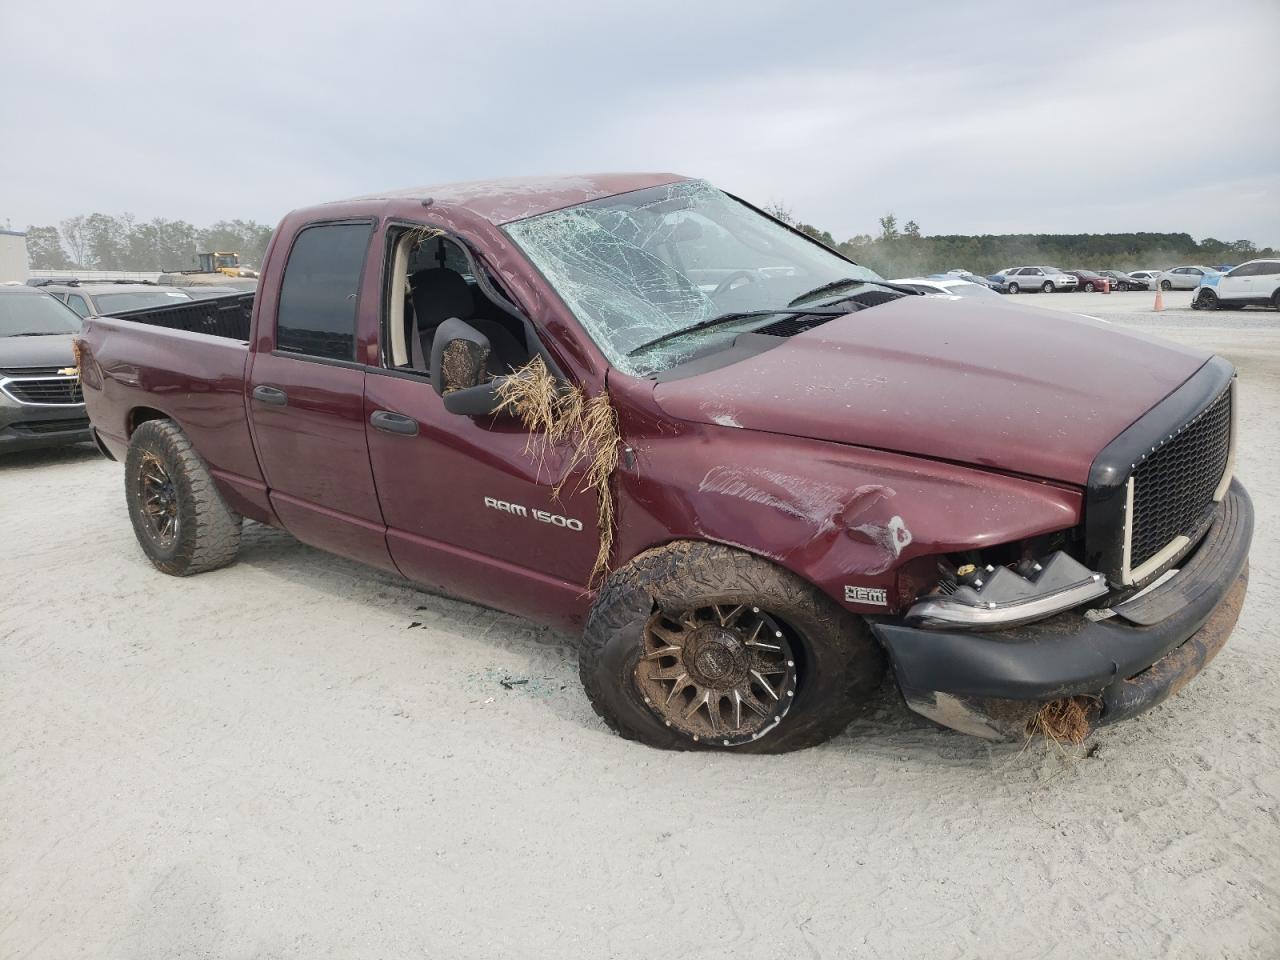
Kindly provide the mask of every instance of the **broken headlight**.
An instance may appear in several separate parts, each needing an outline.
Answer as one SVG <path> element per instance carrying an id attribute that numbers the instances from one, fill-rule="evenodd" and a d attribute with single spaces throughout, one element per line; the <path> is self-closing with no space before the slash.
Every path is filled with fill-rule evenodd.
<path id="1" fill-rule="evenodd" d="M 1024 560 L 1011 567 L 967 564 L 953 569 L 946 566 L 936 589 L 913 604 L 906 613 L 907 622 L 919 626 L 976 629 L 993 629 L 1014 626 L 1038 620 L 1072 608 L 1106 594 L 1109 589 L 1102 574 L 1090 570 L 1060 549 L 1041 560 Z"/>

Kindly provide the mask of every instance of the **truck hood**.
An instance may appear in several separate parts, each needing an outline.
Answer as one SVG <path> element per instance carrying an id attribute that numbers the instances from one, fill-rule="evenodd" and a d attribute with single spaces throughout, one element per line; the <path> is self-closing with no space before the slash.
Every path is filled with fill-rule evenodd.
<path id="1" fill-rule="evenodd" d="M 910 296 L 835 319 L 784 341 L 780 346 L 711 372 L 656 384 L 655 399 L 669 415 L 683 419 L 900 452 L 1083 485 L 1095 456 L 1106 444 L 1204 365 L 1210 354 L 1138 335 L 1089 317 L 986 299 L 953 300 Z"/>
<path id="2" fill-rule="evenodd" d="M 14 372 L 29 368 L 74 366 L 74 355 L 72 345 L 75 336 L 67 333 L 54 335 L 23 337 L 0 337 L 0 370 Z"/>

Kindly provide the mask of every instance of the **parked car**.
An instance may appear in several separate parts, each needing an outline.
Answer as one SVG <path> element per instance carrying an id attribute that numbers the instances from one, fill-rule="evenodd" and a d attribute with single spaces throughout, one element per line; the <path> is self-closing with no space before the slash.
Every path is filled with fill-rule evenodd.
<path id="1" fill-rule="evenodd" d="M 1160 273 L 1159 288 L 1166 291 L 1175 289 L 1182 290 L 1196 289 L 1206 277 L 1215 277 L 1220 276 L 1217 271 L 1205 266 L 1180 266 Z"/>
<path id="2" fill-rule="evenodd" d="M 1249 305 L 1266 306 L 1280 309 L 1280 260 L 1268 259 L 1258 259 L 1241 264 L 1222 276 L 1207 278 L 1205 284 L 1198 289 L 1191 305 L 1196 308 L 1211 309 L 1219 307 L 1239 309 Z"/>
<path id="3" fill-rule="evenodd" d="M 993 274 L 985 278 L 995 292 L 1002 294 L 1008 293 L 1008 277 L 1002 274 Z"/>
<path id="4" fill-rule="evenodd" d="M 182 290 L 138 280 L 55 280 L 33 281 L 32 285 L 50 294 L 65 303 L 80 317 L 101 316 L 140 308 L 190 300 L 191 296 Z"/>
<path id="5" fill-rule="evenodd" d="M 1150 290 L 1150 283 L 1148 279 L 1120 271 L 1104 270 L 1099 272 L 1112 280 L 1112 288 L 1123 291 L 1140 290 Z"/>
<path id="6" fill-rule="evenodd" d="M 967 272 L 953 272 L 945 274 L 931 274 L 925 279 L 938 280 L 961 280 L 991 289 L 995 291 L 997 284 L 988 278 Z"/>
<path id="7" fill-rule="evenodd" d="M 1069 704 L 1092 726 L 1131 717 L 1180 689 L 1224 644 L 1243 601 L 1253 513 L 1248 495 L 1232 475 L 1234 368 L 1224 359 L 1066 314 L 1050 325 L 1022 306 L 914 295 L 705 183 L 665 174 L 624 174 L 475 183 L 389 192 L 295 211 L 285 217 L 270 244 L 251 315 L 228 336 L 183 333 L 190 316 L 221 307 L 219 299 L 86 322 L 80 345 L 83 383 L 95 433 L 124 467 L 126 504 L 141 548 L 161 572 L 187 576 L 235 561 L 243 517 L 286 529 L 303 541 L 450 593 L 582 634 L 579 671 L 594 709 L 620 735 L 659 747 L 786 751 L 833 737 L 872 696 L 887 662 L 912 709 L 972 735 L 1023 738 L 1032 719 Z M 730 272 L 704 292 L 710 266 Z"/>
<path id="8" fill-rule="evenodd" d="M 0 452 L 53 446 L 91 441 L 92 437 L 76 369 L 73 339 L 81 330 L 81 319 L 59 300 L 29 286 L 0 285 Z"/>
<path id="9" fill-rule="evenodd" d="M 928 278 L 910 278 L 891 281 L 898 286 L 911 288 L 925 294 L 962 298 L 999 296 L 987 283 L 978 284 L 953 276 L 946 279 Z"/>
<path id="10" fill-rule="evenodd" d="M 1142 270 L 1129 271 L 1129 275 L 1137 279 L 1147 281 L 1149 289 L 1153 288 L 1157 283 L 1163 271 L 1142 269 Z"/>
<path id="11" fill-rule="evenodd" d="M 1096 292 L 1104 289 L 1107 278 L 1102 274 L 1086 270 L 1068 270 L 1067 273 L 1077 278 L 1077 289 L 1086 292 Z"/>
<path id="12" fill-rule="evenodd" d="M 1048 293 L 1075 290 L 1078 284 L 1076 277 L 1057 268 L 1045 266 L 1027 266 L 1014 269 L 1005 274 L 1008 292 L 1014 294 L 1024 291 L 1030 292 L 1035 291 Z"/>

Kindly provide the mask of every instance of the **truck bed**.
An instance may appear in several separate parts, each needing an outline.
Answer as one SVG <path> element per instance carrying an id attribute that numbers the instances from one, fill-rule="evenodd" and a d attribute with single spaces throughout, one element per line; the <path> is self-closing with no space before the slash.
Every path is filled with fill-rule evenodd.
<path id="1" fill-rule="evenodd" d="M 112 317 L 169 329 L 205 334 L 248 342 L 255 293 L 248 293 L 191 301 L 176 305 L 163 305 L 114 313 Z"/>
<path id="2" fill-rule="evenodd" d="M 250 354 L 248 308 L 254 297 L 250 294 L 121 313 L 113 317 L 88 317 L 78 341 L 81 352 L 81 377 L 87 412 L 104 446 L 119 460 L 125 457 L 133 428 L 141 421 L 162 415 L 179 423 L 208 465 L 222 492 L 239 512 L 257 519 L 265 515 L 265 485 L 249 434 L 244 379 Z"/>

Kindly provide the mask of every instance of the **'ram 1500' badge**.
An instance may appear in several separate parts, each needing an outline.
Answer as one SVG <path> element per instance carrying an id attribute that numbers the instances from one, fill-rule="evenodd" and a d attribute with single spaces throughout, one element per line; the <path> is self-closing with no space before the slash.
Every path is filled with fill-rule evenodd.
<path id="1" fill-rule="evenodd" d="M 537 521 L 579 532 L 583 530 L 583 523 L 579 520 L 566 517 L 536 508 L 530 509 L 522 505 L 509 502 L 490 497 L 485 497 L 484 502 L 486 507 L 520 517 L 531 517 Z"/>

